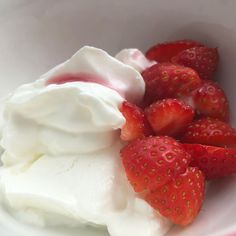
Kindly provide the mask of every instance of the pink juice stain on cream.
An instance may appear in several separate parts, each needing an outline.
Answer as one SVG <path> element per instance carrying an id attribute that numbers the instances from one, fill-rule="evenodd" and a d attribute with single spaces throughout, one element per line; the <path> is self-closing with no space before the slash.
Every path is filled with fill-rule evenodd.
<path id="1" fill-rule="evenodd" d="M 32 83 L 20 86 L 9 97 L 5 104 L 3 129 L 1 144 L 4 150 L 2 157 L 3 166 L 0 172 L 1 197 L 14 216 L 24 222 L 42 227 L 61 225 L 72 227 L 86 224 L 106 228 L 111 236 L 163 236 L 172 224 L 161 216 L 134 192 L 127 180 L 119 156 L 120 149 L 123 145 L 119 137 L 120 129 L 125 124 L 125 119 L 119 110 L 121 103 L 126 100 L 138 104 L 143 98 L 145 87 L 140 71 L 154 63 L 145 58 L 141 52 L 136 49 L 124 49 L 114 58 L 101 49 L 85 46 L 67 61 L 57 66 Z M 137 56 L 132 56 L 135 51 Z"/>
<path id="2" fill-rule="evenodd" d="M 124 94 L 122 94 L 122 89 L 119 89 L 119 86 L 113 86 L 109 81 L 105 81 L 100 77 L 96 75 L 87 73 L 83 73 L 71 74 L 68 73 L 68 74 L 59 75 L 59 76 L 51 78 L 46 81 L 46 85 L 55 84 L 63 84 L 71 82 L 83 82 L 94 83 L 99 84 L 114 90 L 118 92 L 123 98 L 124 96 Z"/>

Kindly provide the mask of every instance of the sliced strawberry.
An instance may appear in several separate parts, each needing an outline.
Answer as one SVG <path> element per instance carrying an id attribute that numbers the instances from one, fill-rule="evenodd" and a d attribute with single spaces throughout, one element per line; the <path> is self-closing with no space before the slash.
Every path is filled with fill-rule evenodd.
<path id="1" fill-rule="evenodd" d="M 197 88 L 201 85 L 201 80 L 196 72 L 190 68 L 185 67 L 168 63 L 159 63 L 147 69 L 142 73 L 146 86 L 145 98 L 144 99 L 146 104 L 149 104 L 158 100 L 158 99 L 173 98 L 177 98 L 189 95 L 189 93 Z"/>
<path id="2" fill-rule="evenodd" d="M 199 47 L 195 47 L 193 48 L 187 49 L 181 52 L 174 57 L 173 57 L 171 61 L 178 64 L 189 67 L 197 71 L 201 79 L 205 79 L 207 80 L 212 79 L 213 75 L 216 70 L 218 64 L 219 58 L 218 52 L 217 48 Z"/>
<path id="3" fill-rule="evenodd" d="M 170 182 L 163 186 L 155 190 L 148 192 L 145 198 L 148 203 L 155 209 L 159 211 L 162 215 L 168 218 L 176 224 L 184 226 L 190 224 L 195 218 L 199 212 L 202 206 L 204 197 L 205 189 L 205 179 L 203 173 L 197 168 L 189 167 L 186 172 Z"/>
<path id="4" fill-rule="evenodd" d="M 182 51 L 190 48 L 200 46 L 204 46 L 200 43 L 192 40 L 176 40 L 178 41 L 169 42 L 158 44 L 150 48 L 146 53 L 146 57 L 150 60 L 155 60 L 159 62 L 170 62 L 171 58 L 178 54 L 178 53 Z"/>
<path id="5" fill-rule="evenodd" d="M 130 143 L 121 150 L 121 156 L 124 168 L 128 179 L 136 192 L 141 192 L 147 189 L 151 189 L 162 186 L 180 174 L 184 173 L 190 161 L 190 156 L 178 142 L 173 139 L 169 137 L 147 137 L 142 139 L 136 140 Z"/>
<path id="6" fill-rule="evenodd" d="M 227 98 L 224 92 L 219 86 L 219 85 L 212 81 L 205 81 L 201 87 L 197 89 L 193 92 L 193 102 L 197 112 L 200 116 L 207 116 L 220 119 L 220 120 L 224 121 L 228 121 L 229 119 L 229 106 Z"/>
<path id="7" fill-rule="evenodd" d="M 152 132 L 151 128 L 144 114 L 143 110 L 135 105 L 125 101 L 121 106 L 120 110 L 124 117 L 125 117 L 126 121 L 124 125 L 121 130 L 121 139 L 125 141 L 130 141 L 150 135 Z"/>
<path id="8" fill-rule="evenodd" d="M 151 105 L 145 110 L 146 116 L 153 129 L 157 135 L 161 135 L 176 136 L 180 134 L 184 131 L 188 124 L 192 122 L 194 116 L 194 112 L 193 108 L 187 105 L 183 102 L 179 100 L 175 99 L 164 99 L 166 100 L 161 100 L 156 102 Z"/>
<path id="9" fill-rule="evenodd" d="M 218 146 L 223 146 L 232 147 L 236 145 L 236 130 L 230 126 L 230 125 L 217 119 L 211 118 L 202 118 L 202 119 L 195 121 L 188 126 L 185 133 L 182 138 L 182 141 L 188 143 L 196 143 L 209 145 Z"/>
<path id="10" fill-rule="evenodd" d="M 186 150 L 191 156 L 192 160 L 190 165 L 193 166 L 197 167 L 201 170 L 202 170 L 208 180 L 228 176 L 236 172 L 236 149 L 234 148 L 224 148 L 220 147 L 208 146 L 197 144 L 183 144 L 183 146 Z"/>

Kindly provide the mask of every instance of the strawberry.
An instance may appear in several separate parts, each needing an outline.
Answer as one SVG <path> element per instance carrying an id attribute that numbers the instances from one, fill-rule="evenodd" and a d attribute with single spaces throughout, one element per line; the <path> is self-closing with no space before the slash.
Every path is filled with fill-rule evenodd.
<path id="1" fill-rule="evenodd" d="M 194 110 L 183 102 L 179 100 L 175 99 L 164 99 L 166 100 L 161 100 L 156 102 L 151 105 L 145 110 L 146 116 L 156 135 L 161 135 L 176 136 L 180 134 L 184 131 L 188 124 L 192 122 L 194 115 Z"/>
<path id="2" fill-rule="evenodd" d="M 201 79 L 205 79 L 207 80 L 212 79 L 213 75 L 216 70 L 219 58 L 218 52 L 217 48 L 199 47 L 193 47 L 195 48 L 191 48 L 184 50 L 172 58 L 171 61 L 178 64 L 189 67 L 197 71 Z"/>
<path id="3" fill-rule="evenodd" d="M 152 134 L 152 131 L 142 109 L 133 104 L 129 103 L 125 101 L 121 106 L 120 110 L 124 117 L 125 117 L 126 121 L 124 125 L 121 130 L 121 139 L 125 141 L 130 141 L 134 140 L 138 138 L 144 137 L 149 135 Z"/>
<path id="4" fill-rule="evenodd" d="M 202 116 L 207 116 L 220 119 L 220 120 L 224 121 L 228 121 L 229 119 L 229 106 L 227 98 L 224 92 L 219 86 L 219 85 L 212 81 L 205 81 L 202 86 L 194 91 L 192 97 L 193 95 L 193 102 L 198 114 Z"/>
<path id="5" fill-rule="evenodd" d="M 169 42 L 158 44 L 150 48 L 146 53 L 146 57 L 150 60 L 155 60 L 159 62 L 170 62 L 171 58 L 178 54 L 178 53 L 182 51 L 193 47 L 202 46 L 202 44 L 198 42 L 191 40 L 176 40 L 178 41 Z"/>
<path id="6" fill-rule="evenodd" d="M 136 192 L 141 192 L 147 189 L 153 189 L 161 186 L 165 184 L 180 174 L 184 173 L 190 161 L 190 156 L 178 142 L 173 139 L 169 137 L 148 137 L 141 139 L 136 140 L 131 142 L 121 150 L 121 157 L 124 168 L 128 179 L 131 184 Z"/>
<path id="7" fill-rule="evenodd" d="M 195 166 L 202 170 L 208 180 L 228 176 L 236 172 L 236 149 L 234 148 L 224 148 L 220 147 L 208 146 L 197 144 L 182 144 L 185 149 L 191 156 L 192 157 L 191 166 Z"/>
<path id="8" fill-rule="evenodd" d="M 189 95 L 189 93 L 197 88 L 201 85 L 201 80 L 196 72 L 190 68 L 185 67 L 168 63 L 161 63 L 151 66 L 153 67 L 148 68 L 141 73 L 144 79 L 146 87 L 145 98 L 145 104 L 149 104 L 158 100 L 158 99 L 171 98 L 177 98 Z"/>
<path id="9" fill-rule="evenodd" d="M 236 145 L 236 130 L 226 123 L 217 119 L 211 118 L 202 118 L 191 123 L 187 128 L 185 133 L 182 138 L 182 142 L 191 143 L 196 143 L 209 145 L 218 146 L 223 146 L 232 147 Z"/>
<path id="10" fill-rule="evenodd" d="M 146 193 L 145 199 L 152 207 L 160 212 L 164 216 L 168 218 L 176 224 L 184 226 L 189 224 L 192 222 L 199 212 L 203 203 L 205 188 L 205 179 L 203 174 L 198 168 L 188 167 L 186 172 L 170 182 L 163 186 L 157 189 L 151 191 Z"/>

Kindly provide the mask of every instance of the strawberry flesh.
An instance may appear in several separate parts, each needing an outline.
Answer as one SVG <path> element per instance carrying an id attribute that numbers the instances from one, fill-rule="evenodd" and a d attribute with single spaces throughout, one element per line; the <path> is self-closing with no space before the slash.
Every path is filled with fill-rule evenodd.
<path id="1" fill-rule="evenodd" d="M 190 161 L 190 156 L 178 142 L 173 139 L 169 137 L 148 137 L 141 139 L 136 140 L 131 142 L 121 150 L 121 157 L 124 168 L 128 179 L 131 184 L 136 192 L 141 192 L 148 189 L 154 189 L 161 186 L 165 184 L 182 173 L 184 173 Z"/>
<path id="2" fill-rule="evenodd" d="M 173 57 L 171 61 L 178 64 L 189 67 L 197 71 L 201 79 L 208 80 L 212 79 L 217 67 L 219 59 L 219 57 L 217 48 L 199 47 L 195 47 L 193 48 L 187 49 L 180 52 L 180 53 Z"/>
<path id="3" fill-rule="evenodd" d="M 189 164 L 192 166 L 197 167 L 201 170 L 202 170 L 208 180 L 219 178 L 231 175 L 236 172 L 236 149 L 234 148 L 226 148 L 196 144 L 183 144 L 183 146 L 187 152 L 191 155 L 192 159 L 191 163 Z"/>
<path id="4" fill-rule="evenodd" d="M 158 44 L 150 48 L 146 53 L 146 57 L 150 60 L 155 60 L 159 62 L 170 62 L 172 57 L 173 57 L 182 51 L 193 47 L 202 46 L 202 44 L 198 42 L 191 40 L 176 40 L 178 41 L 169 42 Z"/>
<path id="5" fill-rule="evenodd" d="M 120 110 L 124 117 L 125 117 L 126 121 L 124 125 L 121 129 L 121 139 L 125 141 L 130 141 L 147 136 L 151 135 L 152 134 L 152 130 L 146 118 L 142 109 L 135 105 L 125 101 L 122 105 L 121 104 Z"/>
<path id="6" fill-rule="evenodd" d="M 196 143 L 215 146 L 235 147 L 236 145 L 236 130 L 228 124 L 224 122 L 217 119 L 211 118 L 203 118 L 193 122 L 186 128 L 186 132 L 184 134 L 182 138 L 182 142 L 189 143 Z"/>
<path id="7" fill-rule="evenodd" d="M 202 82 L 198 75 L 195 71 L 190 68 L 185 67 L 168 63 L 160 63 L 148 68 L 141 73 L 144 79 L 146 87 L 144 102 L 147 106 L 148 105 L 160 99 L 171 98 L 177 98 L 184 97 L 190 94 L 194 90 L 200 86 Z"/>
<path id="8" fill-rule="evenodd" d="M 195 108 L 199 116 L 206 117 L 208 116 L 213 118 L 217 118 L 223 121 L 228 121 L 229 119 L 229 106 L 227 98 L 224 92 L 219 86 L 218 84 L 212 81 L 205 81 L 202 86 L 194 91 L 192 95 Z"/>
<path id="9" fill-rule="evenodd" d="M 183 102 L 179 100 L 175 99 L 164 99 L 166 100 L 161 100 L 156 102 L 151 105 L 145 110 L 146 116 L 154 131 L 156 135 L 160 135 L 177 136 L 183 133 L 188 124 L 192 122 L 194 116 L 194 112 L 193 108 L 187 105 Z"/>
<path id="10" fill-rule="evenodd" d="M 148 203 L 155 209 L 159 211 L 162 215 L 166 217 L 172 221 L 176 224 L 184 226 L 190 224 L 195 218 L 199 212 L 202 206 L 204 197 L 205 189 L 205 181 L 204 174 L 197 168 L 189 167 L 184 174 L 180 175 L 175 179 L 163 186 L 154 190 L 147 192 L 145 198 Z"/>

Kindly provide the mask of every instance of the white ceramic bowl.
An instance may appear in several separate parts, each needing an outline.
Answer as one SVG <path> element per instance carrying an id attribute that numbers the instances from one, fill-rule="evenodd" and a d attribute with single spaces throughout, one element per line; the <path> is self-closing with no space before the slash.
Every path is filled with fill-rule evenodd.
<path id="1" fill-rule="evenodd" d="M 236 126 L 236 109 L 235 105 L 236 97 L 235 89 L 236 85 L 235 71 L 236 53 L 236 18 L 235 14 L 236 0 L 180 0 L 176 1 L 170 0 L 121 0 L 117 1 L 105 0 L 46 0 L 0 0 L 0 94 L 2 98 L 9 91 L 22 83 L 35 80 L 38 76 L 69 57 L 83 45 L 91 45 L 102 48 L 113 54 L 123 48 L 136 47 L 145 50 L 151 45 L 159 41 L 187 38 L 199 40 L 209 45 L 218 47 L 221 57 L 220 68 L 218 72 L 218 80 L 225 89 L 230 100 L 232 115 L 232 124 Z M 212 183 L 209 187 L 206 200 L 200 215 L 192 225 L 184 229 L 175 227 L 167 236 L 236 236 L 236 178 L 229 178 L 216 183 Z M 74 230 L 70 234 L 62 228 L 56 231 L 50 230 L 44 232 L 19 224 L 1 209 L 0 220 L 0 235 L 7 236 L 37 236 L 51 235 L 66 236 L 72 235 L 83 236 L 103 236 L 107 234 L 102 231 L 88 229 Z"/>

